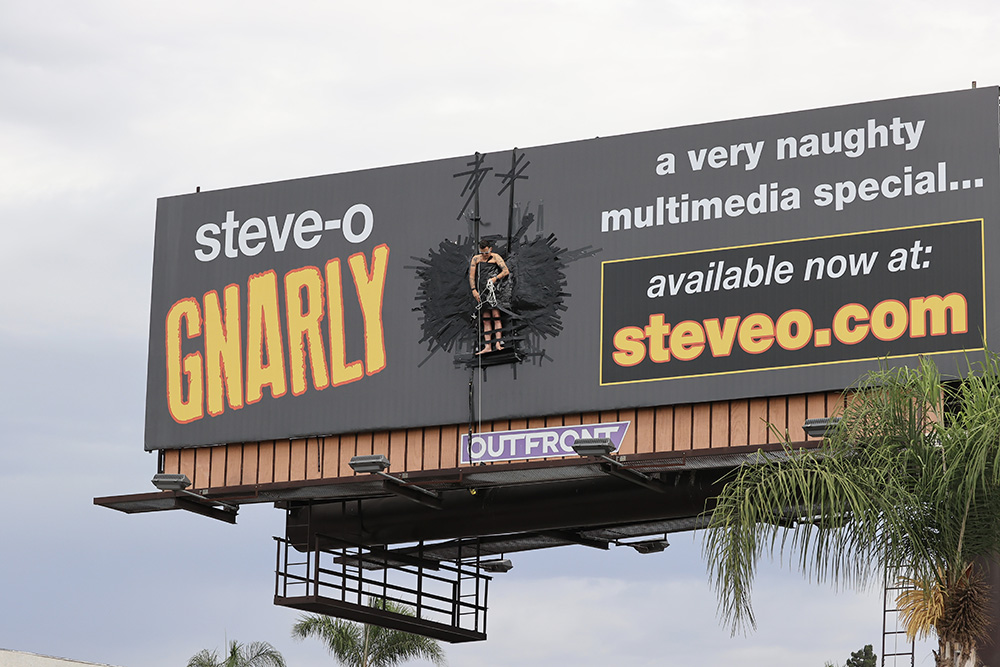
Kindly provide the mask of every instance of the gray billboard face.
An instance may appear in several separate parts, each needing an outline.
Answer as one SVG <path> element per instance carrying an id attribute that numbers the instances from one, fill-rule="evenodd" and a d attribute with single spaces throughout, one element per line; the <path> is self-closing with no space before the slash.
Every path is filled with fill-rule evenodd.
<path id="1" fill-rule="evenodd" d="M 146 449 L 154 449 L 464 422 L 470 420 L 470 375 L 475 389 L 474 418 L 486 420 L 844 389 L 885 358 L 908 364 L 916 355 L 935 354 L 949 372 L 992 331 L 988 314 L 998 298 L 983 258 L 997 250 L 998 166 L 997 88 L 987 88 L 658 131 L 165 198 L 157 207 L 146 414 Z"/>

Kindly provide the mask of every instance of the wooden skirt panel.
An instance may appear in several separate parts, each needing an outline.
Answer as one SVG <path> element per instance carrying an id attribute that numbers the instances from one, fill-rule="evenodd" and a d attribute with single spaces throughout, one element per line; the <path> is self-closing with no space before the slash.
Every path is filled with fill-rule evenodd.
<path id="1" fill-rule="evenodd" d="M 383 454 L 390 460 L 392 473 L 459 467 L 459 438 L 468 426 L 450 425 L 289 440 L 265 441 L 163 451 L 163 472 L 187 474 L 196 489 L 343 477 L 354 475 L 348 464 L 352 456 L 363 454 Z M 484 421 L 480 430 L 484 432 L 627 421 L 631 423 L 619 452 L 623 455 L 722 448 L 805 440 L 802 425 L 806 419 L 832 416 L 838 413 L 843 400 L 841 391 L 788 396 L 574 414 L 527 419 Z"/>

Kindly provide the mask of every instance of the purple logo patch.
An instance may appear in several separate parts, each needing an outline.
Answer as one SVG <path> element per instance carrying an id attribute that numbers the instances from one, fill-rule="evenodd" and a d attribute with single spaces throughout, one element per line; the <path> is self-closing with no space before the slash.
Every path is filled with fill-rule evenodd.
<path id="1" fill-rule="evenodd" d="M 617 451 L 620 447 L 630 422 L 622 422 L 556 427 L 547 427 L 473 434 L 470 443 L 469 434 L 461 435 L 461 464 L 521 460 L 575 455 L 572 446 L 577 438 L 610 438 Z"/>

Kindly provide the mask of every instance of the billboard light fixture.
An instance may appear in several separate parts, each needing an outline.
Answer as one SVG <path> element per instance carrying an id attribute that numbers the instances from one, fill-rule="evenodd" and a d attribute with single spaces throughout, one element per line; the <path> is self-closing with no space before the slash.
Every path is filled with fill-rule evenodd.
<path id="1" fill-rule="evenodd" d="M 614 452 L 616 448 L 610 438 L 577 438 L 572 446 L 573 450 L 580 456 L 593 456 L 603 458 Z"/>
<path id="2" fill-rule="evenodd" d="M 641 554 L 645 554 L 658 553 L 664 551 L 669 545 L 669 543 L 665 537 L 663 539 L 649 540 L 629 543 L 625 545 L 631 547 Z"/>
<path id="3" fill-rule="evenodd" d="M 595 457 L 603 462 L 602 469 L 607 474 L 660 493 L 665 493 L 668 489 L 662 483 L 646 474 L 626 468 L 621 462 L 609 456 L 616 448 L 610 438 L 581 438 L 574 440 L 573 449 L 578 455 Z"/>
<path id="4" fill-rule="evenodd" d="M 162 491 L 171 491 L 193 497 L 199 499 L 201 502 L 221 506 L 227 513 L 231 513 L 234 518 L 239 509 L 238 506 L 218 500 L 209 498 L 202 494 L 187 489 L 192 484 L 186 474 L 164 473 L 158 473 L 153 476 L 151 482 L 156 488 Z"/>
<path id="5" fill-rule="evenodd" d="M 162 491 L 182 491 L 191 486 L 191 482 L 186 474 L 158 473 L 151 479 L 153 486 Z"/>
<path id="6" fill-rule="evenodd" d="M 390 491 L 436 509 L 441 509 L 441 497 L 439 493 L 415 485 L 409 484 L 404 480 L 385 472 L 390 466 L 390 462 L 384 455 L 378 454 L 376 455 L 357 455 L 351 458 L 349 465 L 355 473 L 363 474 L 368 473 L 379 475 L 389 482 L 385 487 Z"/>
<path id="7" fill-rule="evenodd" d="M 817 438 L 830 436 L 836 429 L 840 421 L 840 417 L 831 417 L 827 418 L 814 418 L 806 419 L 802 427 L 807 436 Z"/>
<path id="8" fill-rule="evenodd" d="M 508 559 L 500 559 L 496 560 L 480 561 L 479 568 L 485 572 L 496 573 L 504 573 L 510 571 L 513 567 L 512 562 Z"/>
<path id="9" fill-rule="evenodd" d="M 384 471 L 390 467 L 390 461 L 383 455 L 359 455 L 352 457 L 349 463 L 350 467 L 357 473 L 379 473 Z"/>

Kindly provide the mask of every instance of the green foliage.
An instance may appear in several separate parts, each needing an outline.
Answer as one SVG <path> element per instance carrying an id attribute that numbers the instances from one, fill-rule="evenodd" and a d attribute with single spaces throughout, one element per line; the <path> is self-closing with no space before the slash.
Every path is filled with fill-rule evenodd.
<path id="1" fill-rule="evenodd" d="M 193 656 L 187 663 L 187 667 L 286 667 L 285 661 L 281 654 L 272 646 L 265 642 L 255 642 L 247 644 L 242 644 L 236 641 L 230 641 L 228 647 L 228 654 L 220 660 L 216 651 L 203 650 Z"/>
<path id="2" fill-rule="evenodd" d="M 943 383 L 935 364 L 922 358 L 918 368 L 886 369 L 868 376 L 848 402 L 836 432 L 817 450 L 788 449 L 778 455 L 759 454 L 756 460 L 739 468 L 728 479 L 712 513 L 704 547 L 712 579 L 720 601 L 720 613 L 735 632 L 755 627 L 750 594 L 758 560 L 767 553 L 790 559 L 804 575 L 815 581 L 861 589 L 878 580 L 884 568 L 908 567 L 926 591 L 939 581 L 946 597 L 958 582 L 968 582 L 968 566 L 978 558 L 1000 553 L 1000 447 L 1000 357 L 988 352 L 983 362 L 972 367 L 962 383 Z M 958 642 L 948 628 L 960 626 L 962 639 L 985 636 L 973 603 L 984 597 L 969 595 L 966 587 L 961 601 L 949 607 L 966 615 L 962 620 L 948 619 L 934 627 L 941 641 Z"/>
<path id="3" fill-rule="evenodd" d="M 444 650 L 437 641 L 423 636 L 386 628 L 336 619 L 321 615 L 310 614 L 301 616 L 292 629 L 292 636 L 298 639 L 314 637 L 322 641 L 338 663 L 344 667 L 393 667 L 414 659 L 425 659 L 437 665 L 446 665 Z M 413 616 L 412 610 L 404 605 L 375 598 L 369 600 L 369 605 L 394 613 Z"/>
<path id="4" fill-rule="evenodd" d="M 869 644 L 859 651 L 852 652 L 850 659 L 846 663 L 845 667 L 877 667 L 877 657 L 873 650 L 873 646 Z"/>

